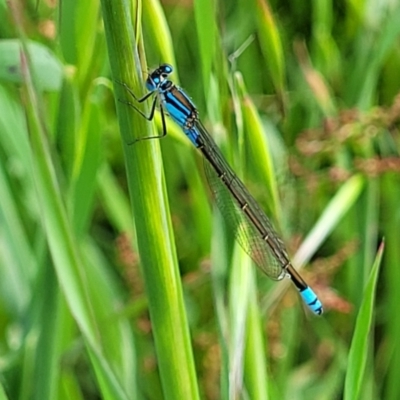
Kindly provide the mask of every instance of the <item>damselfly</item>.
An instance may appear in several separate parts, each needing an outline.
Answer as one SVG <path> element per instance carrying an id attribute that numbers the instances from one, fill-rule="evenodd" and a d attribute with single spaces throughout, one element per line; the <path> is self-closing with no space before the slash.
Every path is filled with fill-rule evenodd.
<path id="1" fill-rule="evenodd" d="M 146 81 L 146 87 L 149 92 L 141 98 L 137 98 L 129 86 L 122 84 L 139 104 L 154 95 L 154 99 L 148 116 L 143 113 L 136 105 L 128 101 L 122 101 L 132 107 L 148 120 L 152 121 L 157 103 L 159 104 L 163 128 L 163 137 L 166 133 L 165 114 L 169 115 L 181 128 L 193 144 L 203 155 L 205 159 L 205 169 L 207 178 L 219 209 L 230 227 L 234 232 L 239 243 L 265 274 L 274 280 L 280 280 L 288 276 L 296 287 L 307 306 L 316 314 L 320 315 L 324 311 L 321 302 L 313 291 L 294 268 L 291 263 L 284 244 L 276 232 L 267 216 L 226 161 L 210 134 L 206 130 L 199 118 L 197 108 L 183 90 L 175 85 L 168 77 L 173 71 L 172 65 L 162 64 L 150 74 Z"/>

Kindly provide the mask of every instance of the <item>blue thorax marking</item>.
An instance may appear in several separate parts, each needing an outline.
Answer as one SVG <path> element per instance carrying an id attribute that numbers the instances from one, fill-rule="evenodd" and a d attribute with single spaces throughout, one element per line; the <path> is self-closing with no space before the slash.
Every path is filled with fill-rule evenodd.
<path id="1" fill-rule="evenodd" d="M 168 76 L 173 70 L 172 65 L 164 64 L 150 74 L 146 82 L 146 86 L 148 90 L 153 92 L 157 91 L 161 102 L 161 106 L 182 129 L 194 145 L 198 147 L 199 145 L 197 141 L 199 134 L 195 126 L 195 124 L 198 118 L 198 113 L 194 104 L 186 94 L 181 89 L 176 87 L 172 81 L 168 80 Z"/>

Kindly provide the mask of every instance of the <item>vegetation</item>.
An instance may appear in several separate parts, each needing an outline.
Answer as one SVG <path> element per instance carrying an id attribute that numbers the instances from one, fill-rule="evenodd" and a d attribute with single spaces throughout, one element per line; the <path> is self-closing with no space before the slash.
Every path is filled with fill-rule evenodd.
<path id="1" fill-rule="evenodd" d="M 0 350 L 1 358 L 0 399 L 291 399 L 399 399 L 400 389 L 397 368 L 400 363 L 398 295 L 400 284 L 400 176 L 400 93 L 400 4 L 396 2 L 270 2 L 263 0 L 132 1 L 119 0 L 46 2 L 0 1 Z M 166 139 L 136 140 L 163 134 L 159 114 L 151 124 L 125 104 L 132 100 L 121 81 L 139 95 L 145 93 L 147 71 L 163 62 L 174 65 L 173 81 L 185 88 L 199 109 L 200 117 L 234 168 L 271 217 L 285 241 L 295 265 L 321 298 L 326 313 L 318 318 L 305 309 L 291 281 L 273 282 L 256 269 L 236 242 L 210 198 L 200 155 L 176 125 L 168 120 Z M 148 113 L 151 105 L 143 102 L 143 112 Z"/>

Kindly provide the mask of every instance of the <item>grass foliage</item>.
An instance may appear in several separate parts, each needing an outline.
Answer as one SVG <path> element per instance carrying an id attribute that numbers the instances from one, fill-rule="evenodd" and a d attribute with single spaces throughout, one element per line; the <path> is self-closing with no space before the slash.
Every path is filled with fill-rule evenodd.
<path id="1" fill-rule="evenodd" d="M 273 399 L 399 399 L 400 325 L 397 294 L 400 286 L 400 155 L 400 3 L 386 0 L 379 2 L 282 2 L 263 0 L 126 1 L 118 0 L 46 2 L 0 1 L 0 260 L 0 399 L 9 399 Z M 293 259 L 324 304 L 325 314 L 317 318 L 306 311 L 289 281 L 275 283 L 259 273 L 238 245 L 210 200 L 200 155 L 170 120 L 166 139 L 132 141 L 162 134 L 159 114 L 151 124 L 118 99 L 133 101 L 120 82 L 126 83 L 136 94 L 143 94 L 147 71 L 163 61 L 175 67 L 173 79 L 191 95 L 204 122 L 229 161 L 281 231 Z M 143 103 L 143 112 L 149 113 L 149 104 Z"/>

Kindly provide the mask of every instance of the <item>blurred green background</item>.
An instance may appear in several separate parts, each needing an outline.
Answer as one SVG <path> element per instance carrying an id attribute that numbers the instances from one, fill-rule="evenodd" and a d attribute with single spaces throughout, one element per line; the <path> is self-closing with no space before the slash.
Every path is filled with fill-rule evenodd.
<path id="1" fill-rule="evenodd" d="M 400 399 L 400 319 L 398 310 L 400 279 L 400 135 L 400 1 L 316 1 L 218 0 L 75 1 L 0 1 L 0 399 L 20 399 L 396 399 Z M 175 124 L 168 122 L 168 137 L 131 143 L 137 137 L 161 135 L 160 115 L 153 126 L 120 101 L 129 95 L 115 81 L 125 81 L 139 96 L 145 92 L 141 79 L 162 62 L 172 63 L 175 71 L 171 78 L 187 92 L 198 107 L 201 118 L 231 164 L 280 230 L 296 267 L 318 294 L 326 310 L 322 317 L 312 316 L 288 281 L 274 283 L 257 270 L 238 247 L 211 200 L 200 156 Z"/>

